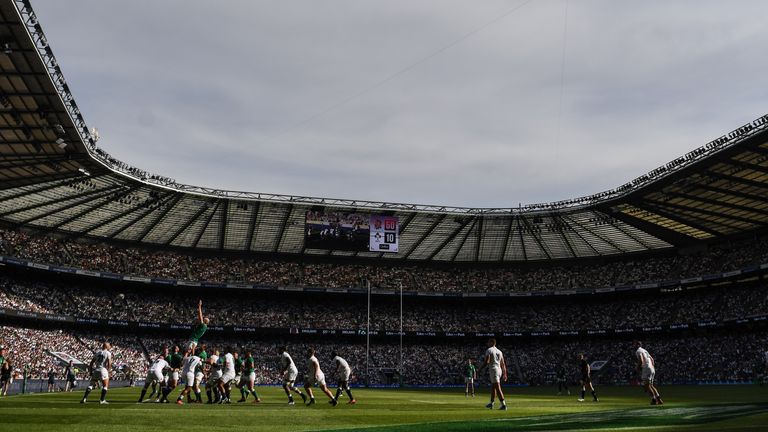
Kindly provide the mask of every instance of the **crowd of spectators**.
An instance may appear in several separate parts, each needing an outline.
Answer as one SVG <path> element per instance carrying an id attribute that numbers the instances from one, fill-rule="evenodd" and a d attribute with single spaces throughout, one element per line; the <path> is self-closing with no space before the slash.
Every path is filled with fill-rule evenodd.
<path id="1" fill-rule="evenodd" d="M 768 287 L 761 283 L 691 290 L 638 294 L 631 296 L 618 294 L 553 300 L 490 301 L 483 299 L 459 301 L 412 297 L 403 298 L 403 331 L 461 332 L 504 331 L 559 331 L 643 327 L 730 320 L 768 314 Z M 187 291 L 95 287 L 43 281 L 0 274 L 0 307 L 22 311 L 63 314 L 77 317 L 168 324 L 190 324 L 195 318 L 198 298 L 203 300 L 206 315 L 213 325 L 273 328 L 366 329 L 367 319 L 365 297 L 345 295 L 258 296 L 247 290 L 227 290 L 225 295 L 207 290 Z M 371 303 L 371 329 L 381 331 L 400 329 L 400 299 L 376 296 Z"/>
<path id="2" fill-rule="evenodd" d="M 332 288 L 362 288 L 367 281 L 376 289 L 394 289 L 402 285 L 405 290 L 451 292 L 531 291 L 606 287 L 692 277 L 718 272 L 729 271 L 768 261 L 768 239 L 756 238 L 716 245 L 701 251 L 637 257 L 618 257 L 610 260 L 564 264 L 551 263 L 534 266 L 508 266 L 497 268 L 474 268 L 459 266 L 448 268 L 420 265 L 326 263 L 262 260 L 253 258 L 189 255 L 171 251 L 150 250 L 63 239 L 0 228 L 0 252 L 38 262 L 130 275 L 198 281 L 251 283 L 280 286 L 318 286 Z"/>

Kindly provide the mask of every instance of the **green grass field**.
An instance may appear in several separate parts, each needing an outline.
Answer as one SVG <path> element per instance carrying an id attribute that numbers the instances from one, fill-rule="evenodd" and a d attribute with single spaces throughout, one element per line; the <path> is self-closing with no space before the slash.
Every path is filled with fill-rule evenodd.
<path id="1" fill-rule="evenodd" d="M 0 399 L 0 431 L 40 431 L 166 431 L 170 430 L 203 431 L 261 430 L 282 432 L 335 430 L 412 431 L 591 430 L 660 430 L 723 431 L 768 430 L 768 387 L 748 386 L 703 386 L 699 387 L 663 387 L 664 407 L 652 407 L 639 388 L 599 388 L 600 403 L 576 402 L 576 396 L 555 396 L 550 388 L 508 388 L 508 412 L 486 410 L 488 389 L 482 389 L 477 398 L 465 398 L 461 389 L 421 390 L 355 390 L 358 405 L 348 406 L 344 395 L 341 404 L 334 408 L 319 398 L 316 407 L 288 406 L 280 388 L 260 388 L 261 404 L 234 404 L 226 406 L 135 404 L 140 389 L 112 389 L 109 394 L 110 405 L 100 407 L 96 390 L 87 405 L 78 404 L 81 392 L 13 396 Z"/>

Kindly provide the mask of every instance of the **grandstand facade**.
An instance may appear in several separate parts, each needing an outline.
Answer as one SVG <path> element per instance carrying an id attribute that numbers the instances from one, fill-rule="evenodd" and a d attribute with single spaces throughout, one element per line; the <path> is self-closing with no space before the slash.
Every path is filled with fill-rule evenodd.
<path id="1" fill-rule="evenodd" d="M 26 227 L 109 241 L 116 240 L 146 245 L 218 251 L 299 255 L 324 255 L 411 261 L 462 262 L 515 262 L 607 256 L 684 246 L 705 240 L 748 232 L 765 226 L 768 213 L 763 197 L 768 187 L 768 117 L 763 116 L 628 183 L 609 191 L 570 200 L 511 208 L 464 208 L 307 197 L 219 190 L 181 184 L 161 175 L 152 174 L 118 161 L 100 148 L 88 128 L 29 1 L 2 2 L 2 38 L 8 42 L 0 63 L 2 103 L 0 161 L 0 220 L 17 227 Z M 315 250 L 304 247 L 304 214 L 312 210 L 375 212 L 400 217 L 400 254 Z"/>

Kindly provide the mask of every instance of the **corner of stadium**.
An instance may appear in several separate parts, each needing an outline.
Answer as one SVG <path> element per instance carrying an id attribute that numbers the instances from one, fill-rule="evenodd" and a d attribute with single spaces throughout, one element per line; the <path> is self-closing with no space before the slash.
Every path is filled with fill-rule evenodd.
<path id="1" fill-rule="evenodd" d="M 29 0 L 0 0 L 0 335 L 0 424 L 3 430 L 139 430 L 180 427 L 197 430 L 251 427 L 266 430 L 403 430 L 768 430 L 768 289 L 768 115 L 763 115 L 631 181 L 609 190 L 568 200 L 504 208 L 473 208 L 298 196 L 224 190 L 184 184 L 121 162 L 103 150 L 85 121 Z M 188 383 L 179 366 L 167 366 L 157 392 L 169 389 L 170 403 L 136 403 L 164 347 L 180 346 L 179 360 L 202 320 L 211 321 L 186 360 L 201 350 L 252 353 L 252 363 L 218 391 L 217 363 L 203 367 L 202 394 L 228 403 L 199 405 L 178 395 Z M 503 352 L 507 411 L 486 410 L 494 366 L 485 367 L 491 337 Z M 651 353 L 663 402 L 651 407 L 638 364 L 636 340 Z M 299 396 L 314 381 L 310 347 L 324 372 L 332 400 L 315 385 L 316 406 L 303 407 Z M 100 379 L 90 380 L 105 341 L 109 343 L 107 407 L 99 404 Z M 290 353 L 297 369 L 292 406 L 287 395 L 282 346 Z M 585 365 L 597 398 L 581 392 Z M 95 388 L 84 405 L 79 403 L 88 384 Z"/>

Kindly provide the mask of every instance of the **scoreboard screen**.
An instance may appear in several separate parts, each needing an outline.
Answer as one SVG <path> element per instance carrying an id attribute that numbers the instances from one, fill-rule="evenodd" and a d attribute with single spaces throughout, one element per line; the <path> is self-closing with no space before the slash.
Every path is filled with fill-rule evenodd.
<path id="1" fill-rule="evenodd" d="M 305 216 L 305 247 L 313 249 L 319 249 L 353 251 L 371 251 L 389 253 L 396 253 L 398 249 L 398 218 L 391 216 L 382 216 L 353 213 L 308 211 Z"/>
<path id="2" fill-rule="evenodd" d="M 369 251 L 394 253 L 398 252 L 398 240 L 399 222 L 397 217 L 389 216 L 370 216 L 370 234 Z"/>

